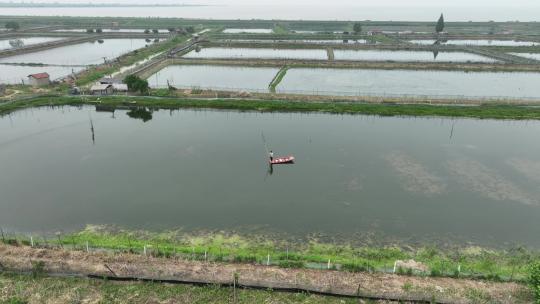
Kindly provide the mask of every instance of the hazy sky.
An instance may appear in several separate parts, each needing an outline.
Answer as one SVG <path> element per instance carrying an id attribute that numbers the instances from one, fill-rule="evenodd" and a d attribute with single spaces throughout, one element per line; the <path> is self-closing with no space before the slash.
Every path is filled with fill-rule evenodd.
<path id="1" fill-rule="evenodd" d="M 99 0 L 95 1 L 81 0 L 38 0 L 33 2 L 40 2 L 85 3 L 91 2 L 96 3 L 178 3 L 201 4 L 222 4 L 266 5 L 309 5 L 342 6 L 418 6 L 441 7 L 469 6 L 472 7 L 477 6 L 522 7 L 540 7 L 540 0 L 406 0 L 379 0 L 375 1 L 371 0 L 332 0 L 334 1 L 322 0 L 252 0 L 183 0 L 179 1 L 169 0 L 145 0 L 141 1 L 125 0 Z M 0 0 L 0 2 L 11 2 L 8 0 Z M 12 2 L 18 2 L 21 0 L 16 0 Z M 26 2 L 31 2 L 33 1 L 23 1 Z"/>

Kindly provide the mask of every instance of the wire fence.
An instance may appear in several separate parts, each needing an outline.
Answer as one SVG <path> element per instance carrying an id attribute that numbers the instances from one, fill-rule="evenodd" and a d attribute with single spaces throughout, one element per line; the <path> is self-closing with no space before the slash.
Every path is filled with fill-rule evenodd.
<path id="1" fill-rule="evenodd" d="M 264 253 L 259 250 L 243 250 L 239 252 L 229 246 L 208 246 L 210 247 L 167 244 L 161 244 L 155 243 L 150 240 L 134 244 L 113 246 L 109 244 L 105 246 L 88 241 L 57 237 L 48 238 L 44 236 L 39 237 L 18 235 L 9 236 L 2 230 L 2 243 L 17 246 L 23 245 L 39 249 L 57 249 L 90 253 L 136 254 L 148 257 L 178 259 L 189 261 L 228 263 L 244 263 L 261 266 L 303 269 L 328 270 L 335 270 L 353 272 L 360 272 L 394 274 L 409 276 L 432 277 L 446 277 L 490 280 L 500 282 L 524 281 L 525 277 L 517 272 L 511 276 L 500 275 L 493 271 L 487 271 L 483 272 L 468 268 L 459 261 L 446 261 L 434 268 L 430 268 L 425 265 L 421 266 L 412 266 L 406 261 L 398 259 L 387 259 L 383 261 L 367 260 L 360 255 L 356 256 L 345 263 L 338 258 L 328 258 L 323 261 L 310 254 L 306 254 L 300 249 L 293 246 L 282 248 L 270 248 Z"/>
<path id="2" fill-rule="evenodd" d="M 526 101 L 540 101 L 540 96 L 536 97 L 528 96 L 485 96 L 469 95 L 429 94 L 418 94 L 398 93 L 358 91 L 343 91 L 321 90 L 315 88 L 311 90 L 285 89 L 280 89 L 278 85 L 276 93 L 281 94 L 327 96 L 354 97 L 369 97 L 405 99 L 423 99 L 421 100 L 430 99 L 458 100 L 468 100 L 489 101 L 500 102 L 521 100 Z M 179 89 L 183 89 L 195 91 L 213 91 L 236 92 L 263 93 L 271 93 L 268 87 L 254 87 L 250 88 L 246 87 L 216 86 L 176 85 L 173 80 L 168 79 L 168 84 L 158 83 L 150 84 L 153 88 L 160 89 L 167 88 L 171 86 Z"/>

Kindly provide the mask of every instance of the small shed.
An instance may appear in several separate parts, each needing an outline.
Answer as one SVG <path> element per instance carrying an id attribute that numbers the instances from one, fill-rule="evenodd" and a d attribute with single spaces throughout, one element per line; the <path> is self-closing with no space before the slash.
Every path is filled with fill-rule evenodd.
<path id="1" fill-rule="evenodd" d="M 29 84 L 33 86 L 41 86 L 48 85 L 50 82 L 50 75 L 47 73 L 37 73 L 39 74 L 34 74 L 28 75 Z"/>
<path id="2" fill-rule="evenodd" d="M 111 84 L 97 84 L 93 86 L 90 88 L 92 95 L 101 95 L 99 96 L 107 95 L 111 95 L 113 92 L 113 85 Z"/>

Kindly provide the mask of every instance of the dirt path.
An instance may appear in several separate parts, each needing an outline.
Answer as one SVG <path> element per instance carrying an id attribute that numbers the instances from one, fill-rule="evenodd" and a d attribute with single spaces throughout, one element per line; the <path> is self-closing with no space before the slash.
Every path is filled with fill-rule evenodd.
<path id="1" fill-rule="evenodd" d="M 218 284 L 232 284 L 236 272 L 238 280 L 238 284 L 278 289 L 283 288 L 299 289 L 348 295 L 360 294 L 365 296 L 398 299 L 408 299 L 417 298 L 434 300 L 439 303 L 478 303 L 479 299 L 492 303 L 527 303 L 528 291 L 525 287 L 516 283 L 498 283 L 458 279 L 413 277 L 383 274 L 356 273 L 300 269 L 287 269 L 246 264 L 227 264 L 180 260 L 169 258 L 158 258 L 129 254 L 115 254 L 99 252 L 93 253 L 55 249 L 34 249 L 30 247 L 23 247 L 0 245 L 0 265 L 5 270 L 21 272 L 32 270 L 36 262 L 43 262 L 45 272 L 52 274 L 68 274 L 127 277 L 148 279 L 185 281 Z"/>

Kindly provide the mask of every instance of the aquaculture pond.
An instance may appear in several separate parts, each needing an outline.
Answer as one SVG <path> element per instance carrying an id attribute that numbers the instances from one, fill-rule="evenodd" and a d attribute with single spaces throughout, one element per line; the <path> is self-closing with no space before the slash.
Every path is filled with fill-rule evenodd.
<path id="1" fill-rule="evenodd" d="M 234 34 L 246 33 L 257 34 L 269 34 L 273 32 L 273 29 L 265 29 L 247 28 L 243 28 L 245 29 L 239 28 L 227 28 L 229 29 L 225 29 L 221 32 L 225 33 Z"/>
<path id="2" fill-rule="evenodd" d="M 289 70 L 281 83 L 277 86 L 277 91 L 286 93 L 365 96 L 369 95 L 382 96 L 439 96 L 477 98 L 493 97 L 498 98 L 528 98 L 539 98 L 538 82 L 540 84 L 540 73 L 516 72 L 507 73 L 499 72 L 479 72 L 412 70 L 343 69 L 328 69 L 294 68 Z"/>
<path id="3" fill-rule="evenodd" d="M 509 53 L 512 55 L 523 57 L 530 59 L 539 60 L 540 62 L 540 53 Z"/>
<path id="4" fill-rule="evenodd" d="M 283 44 L 292 43 L 297 43 L 320 44 L 366 44 L 369 42 L 363 39 L 353 40 L 334 39 L 330 40 L 325 40 L 303 39 L 280 39 L 282 40 L 264 39 L 223 39 L 219 42 L 235 42 L 258 43 L 273 43 L 271 44 L 279 43 Z"/>
<path id="5" fill-rule="evenodd" d="M 102 32 L 111 32 L 115 33 L 115 32 L 136 33 L 143 33 L 147 30 L 145 29 L 102 29 Z M 56 32 L 87 32 L 87 29 L 60 29 L 58 30 L 53 30 Z M 166 29 L 158 29 L 159 34 L 160 33 L 167 33 L 170 32 Z M 151 33 L 154 30 L 150 28 L 148 29 Z M 96 28 L 92 28 L 93 31 Z"/>
<path id="6" fill-rule="evenodd" d="M 0 63 L 37 63 L 61 65 L 86 65 L 104 63 L 104 58 L 111 60 L 121 55 L 134 50 L 139 49 L 153 42 L 148 42 L 144 39 L 105 39 L 105 40 L 89 42 L 55 48 L 41 51 L 1 58 Z"/>
<path id="7" fill-rule="evenodd" d="M 8 174 L 0 174 L 0 224 L 5 231 L 32 232 L 68 231 L 81 228 L 88 224 L 115 224 L 130 228 L 156 229 L 213 229 L 278 232 L 301 236 L 312 233 L 335 237 L 364 237 L 370 234 L 375 241 L 404 240 L 408 242 L 443 240 L 501 245 L 518 244 L 540 247 L 540 142 L 540 121 L 512 121 L 400 118 L 353 115 L 236 112 L 201 110 L 168 111 L 118 110 L 114 112 L 96 112 L 92 106 L 79 107 L 23 109 L 0 119 L 0 171 Z M 294 165 L 275 166 L 270 173 L 261 132 L 276 155 L 294 154 L 297 160 Z"/>
<path id="8" fill-rule="evenodd" d="M 195 88 L 242 91 L 257 91 L 268 92 L 268 86 L 280 68 L 250 67 L 217 66 L 203 65 L 173 65 L 165 68 L 150 77 L 148 80 L 150 86 L 156 88 L 166 87 L 170 85 L 180 88 Z"/>
<path id="9" fill-rule="evenodd" d="M 334 50 L 335 61 L 336 60 L 388 61 L 415 61 L 428 62 L 432 61 L 443 62 L 495 62 L 496 60 L 486 57 L 463 52 L 446 52 L 438 51 L 440 52 L 422 51 L 395 51 L 373 50 Z"/>
<path id="10" fill-rule="evenodd" d="M 42 43 L 61 40 L 66 38 L 58 37 L 29 37 L 27 38 L 16 38 L 6 39 L 0 40 L 0 50 L 10 49 L 15 47 L 14 46 L 10 41 L 19 40 L 23 43 L 19 46 L 18 47 L 23 46 L 27 46 Z"/>
<path id="11" fill-rule="evenodd" d="M 481 40 L 441 40 L 440 42 L 441 44 L 456 45 L 467 45 L 488 46 L 535 46 L 540 45 L 540 42 L 525 41 L 503 40 L 485 40 L 479 39 Z M 434 44 L 437 40 L 410 40 L 409 42 L 417 44 L 430 45 Z"/>
<path id="12" fill-rule="evenodd" d="M 62 77 L 66 76 L 73 72 L 78 72 L 86 68 L 82 66 L 30 66 L 12 65 L 0 64 L 0 83 L 13 84 L 19 84 L 23 83 L 28 84 L 28 75 L 33 74 L 45 72 L 50 75 L 51 80 L 55 80 Z"/>
<path id="13" fill-rule="evenodd" d="M 326 50 L 320 49 L 282 49 L 260 48 L 227 48 L 218 47 L 214 48 L 203 48 L 199 51 L 193 51 L 183 56 L 186 58 L 204 58 L 227 59 L 304 59 L 327 60 L 327 54 Z"/>

